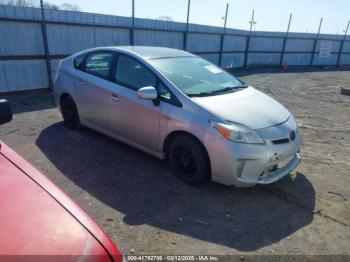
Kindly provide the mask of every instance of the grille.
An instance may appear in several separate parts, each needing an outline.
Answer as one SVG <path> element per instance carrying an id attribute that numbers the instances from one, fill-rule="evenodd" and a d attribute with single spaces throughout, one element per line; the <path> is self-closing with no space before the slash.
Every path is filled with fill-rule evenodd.
<path id="1" fill-rule="evenodd" d="M 289 139 L 287 138 L 283 138 L 285 139 L 272 140 L 272 143 L 275 144 L 280 144 L 289 143 Z"/>

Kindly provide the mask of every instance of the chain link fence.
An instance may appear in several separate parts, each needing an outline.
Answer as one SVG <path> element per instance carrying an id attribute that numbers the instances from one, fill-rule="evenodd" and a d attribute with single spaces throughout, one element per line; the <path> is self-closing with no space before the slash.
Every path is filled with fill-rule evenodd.
<path id="1" fill-rule="evenodd" d="M 291 13 L 281 7 L 282 12 L 272 9 L 266 16 L 261 8 L 253 9 L 244 2 L 231 4 L 221 1 L 181 0 L 177 1 L 165 0 L 76 0 L 72 1 L 60 0 L 0 0 L 0 70 L 5 75 L 0 77 L 0 92 L 13 91 L 25 89 L 35 89 L 47 86 L 52 88 L 56 68 L 60 59 L 78 51 L 96 46 L 119 45 L 148 45 L 169 47 L 183 49 L 201 56 L 222 67 L 277 66 L 339 66 L 350 65 L 350 38 L 346 36 L 350 23 L 341 24 L 338 18 L 331 20 Z M 46 70 L 47 74 L 41 78 L 33 78 Z M 334 29 L 335 22 L 337 24 L 336 31 L 331 34 L 324 34 Z M 21 79 L 18 75 L 27 76 Z"/>
<path id="2" fill-rule="evenodd" d="M 226 0 L 211 1 L 195 0 L 180 0 L 176 1 L 168 0 L 88 0 L 75 0 L 71 1 L 63 0 L 43 0 L 43 6 L 45 9 L 56 10 L 61 10 L 117 16 L 141 18 L 156 20 L 168 21 L 186 23 L 188 18 L 189 23 L 202 25 L 206 25 L 220 27 L 224 26 L 226 6 Z M 293 18 L 290 30 L 292 32 L 307 33 L 317 33 L 320 18 L 305 6 L 300 13 L 291 11 L 282 3 L 272 7 L 267 3 L 263 5 L 254 6 L 255 2 L 251 0 L 242 2 L 229 2 L 230 5 L 227 20 L 227 27 L 236 29 L 249 30 L 252 23 L 253 22 L 252 31 L 286 32 L 287 27 L 290 14 L 293 13 Z M 321 33 L 327 34 L 344 35 L 348 21 L 340 16 L 329 16 L 323 18 L 323 23 Z M 0 0 L 0 5 L 7 5 L 27 7 L 40 7 L 40 0 Z M 252 14 L 253 8 L 255 13 L 254 22 L 252 19 Z M 265 12 L 268 6 L 268 14 Z"/>

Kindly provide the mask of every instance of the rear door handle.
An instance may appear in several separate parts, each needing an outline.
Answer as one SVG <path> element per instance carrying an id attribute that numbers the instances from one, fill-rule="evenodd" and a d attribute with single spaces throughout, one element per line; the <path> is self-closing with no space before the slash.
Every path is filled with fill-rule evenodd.
<path id="1" fill-rule="evenodd" d="M 118 102 L 119 101 L 119 97 L 115 94 L 113 92 L 112 97 L 112 101 L 114 102 Z"/>

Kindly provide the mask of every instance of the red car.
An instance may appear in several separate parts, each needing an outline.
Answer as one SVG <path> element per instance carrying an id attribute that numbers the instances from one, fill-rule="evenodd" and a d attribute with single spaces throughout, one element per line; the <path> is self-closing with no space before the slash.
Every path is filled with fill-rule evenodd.
<path id="1" fill-rule="evenodd" d="M 29 255 L 34 255 L 47 261 L 51 260 L 37 255 L 48 255 L 55 260 L 66 261 L 122 261 L 121 253 L 99 226 L 71 199 L 51 181 L 2 142 L 0 140 L 0 258 L 8 257 L 13 262 L 13 255 L 24 258 Z M 0 100 L 0 124 L 11 121 L 12 117 L 11 109 L 7 100 Z"/>

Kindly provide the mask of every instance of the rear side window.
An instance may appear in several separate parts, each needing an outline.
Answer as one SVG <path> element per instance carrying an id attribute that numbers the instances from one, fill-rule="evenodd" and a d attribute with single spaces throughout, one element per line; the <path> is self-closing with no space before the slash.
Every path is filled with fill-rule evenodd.
<path id="1" fill-rule="evenodd" d="M 89 73 L 102 78 L 108 78 L 110 74 L 112 66 L 113 59 L 113 55 L 112 53 L 104 52 L 97 52 L 91 54 L 87 57 L 84 69 L 85 72 Z"/>
<path id="2" fill-rule="evenodd" d="M 85 57 L 85 55 L 79 55 L 81 56 L 77 56 L 74 60 L 74 67 L 77 69 L 81 69 L 82 67 L 83 62 Z"/>
<path id="3" fill-rule="evenodd" d="M 148 69 L 143 65 L 137 61 L 133 59 L 123 55 L 119 55 L 117 61 L 115 77 L 116 81 L 121 84 L 132 89 L 137 90 L 142 87 L 151 86 L 156 87 L 157 79 L 155 75 Z"/>

